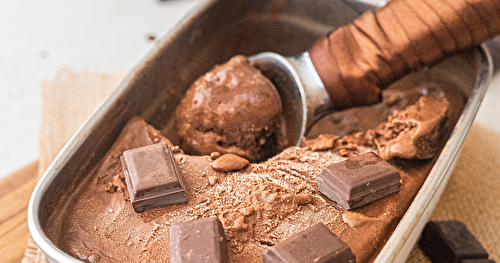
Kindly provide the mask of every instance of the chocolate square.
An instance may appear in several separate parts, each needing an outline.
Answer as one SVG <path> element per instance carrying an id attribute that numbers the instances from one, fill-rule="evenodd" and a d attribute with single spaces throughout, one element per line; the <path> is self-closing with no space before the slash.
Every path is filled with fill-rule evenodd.
<path id="1" fill-rule="evenodd" d="M 419 246 L 424 254 L 433 262 L 454 263 L 458 263 L 466 259 L 488 259 L 488 254 L 481 244 L 477 240 L 462 222 L 458 221 L 434 221 L 427 223 L 423 231 L 419 242 Z"/>
<path id="2" fill-rule="evenodd" d="M 325 168 L 317 178 L 317 182 L 319 190 L 330 199 L 338 204 L 343 208 L 350 210 L 374 201 L 396 192 L 400 191 L 401 179 L 399 173 L 395 168 L 374 153 L 369 152 L 329 166 Z"/>
<path id="3" fill-rule="evenodd" d="M 216 217 L 212 217 L 191 221 L 183 222 L 172 226 L 169 231 L 170 249 L 170 262 L 173 263 L 198 262 L 215 263 L 222 262 L 229 262 L 228 258 L 227 241 L 222 224 Z"/>
<path id="4" fill-rule="evenodd" d="M 179 170 L 171 149 L 164 141 L 159 143 L 125 151 L 121 157 L 121 161 L 127 184 L 130 200 L 136 212 L 141 212 L 161 206 L 171 204 L 186 203 L 188 200 L 184 189 L 179 178 Z"/>
<path id="5" fill-rule="evenodd" d="M 355 263 L 355 256 L 352 252 L 349 246 L 333 233 L 322 223 L 319 223 L 306 229 L 271 247 L 263 256 L 263 263 L 273 263 L 304 262 L 314 262 L 321 263 L 326 262 L 351 263 Z"/>

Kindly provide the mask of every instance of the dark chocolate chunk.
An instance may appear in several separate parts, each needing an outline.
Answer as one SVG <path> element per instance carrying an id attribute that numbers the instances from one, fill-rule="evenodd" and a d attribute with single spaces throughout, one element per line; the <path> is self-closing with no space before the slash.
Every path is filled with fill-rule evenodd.
<path id="1" fill-rule="evenodd" d="M 150 209 L 169 204 L 173 204 L 186 203 L 188 200 L 184 189 L 179 178 L 179 169 L 173 155 L 171 148 L 163 141 L 159 143 L 126 151 L 121 155 L 121 161 L 127 184 L 130 200 L 136 212 L 142 212 Z"/>
<path id="2" fill-rule="evenodd" d="M 191 221 L 189 221 L 173 225 L 169 230 L 170 248 L 170 263 L 203 262 L 209 263 L 224 262 L 228 262 L 228 258 L 227 241 L 222 224 L 216 217 L 212 217 Z"/>
<path id="3" fill-rule="evenodd" d="M 306 229 L 271 247 L 263 256 L 263 263 L 276 263 L 299 262 L 312 262 L 316 263 L 333 262 L 340 263 L 355 262 L 355 256 L 352 252 L 349 246 L 333 233 L 322 223 L 319 223 Z"/>
<path id="4" fill-rule="evenodd" d="M 329 166 L 325 168 L 317 178 L 317 182 L 319 190 L 330 199 L 339 204 L 342 208 L 350 210 L 364 205 L 396 192 L 400 191 L 401 179 L 398 171 L 388 163 L 374 153 L 369 152 Z"/>
<path id="5" fill-rule="evenodd" d="M 432 221 L 427 224 L 422 233 L 419 245 L 423 253 L 433 262 L 454 263 L 458 263 L 462 260 L 467 259 L 488 259 L 488 254 L 486 251 L 462 222 L 458 221 Z"/>

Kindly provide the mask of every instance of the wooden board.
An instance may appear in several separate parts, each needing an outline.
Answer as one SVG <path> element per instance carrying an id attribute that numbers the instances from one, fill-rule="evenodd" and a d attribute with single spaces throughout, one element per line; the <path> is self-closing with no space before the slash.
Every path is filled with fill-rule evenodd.
<path id="1" fill-rule="evenodd" d="M 38 168 L 38 161 L 31 164 L 1 180 L 0 181 L 0 261 L 6 263 L 17 262 L 21 262 L 27 245 L 29 234 L 27 223 L 27 208 L 31 194 L 38 180 L 37 176 Z"/>

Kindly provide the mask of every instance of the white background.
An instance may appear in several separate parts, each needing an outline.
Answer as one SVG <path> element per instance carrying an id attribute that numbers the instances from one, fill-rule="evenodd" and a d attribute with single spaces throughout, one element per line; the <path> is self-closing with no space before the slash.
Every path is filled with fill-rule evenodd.
<path id="1" fill-rule="evenodd" d="M 178 21 L 201 1 L 191 0 L 174 0 L 170 1 L 148 0 L 18 0 L 16 1 L 0 1 L 0 178 L 36 160 L 39 156 L 38 137 L 41 114 L 41 99 L 40 84 L 42 80 L 50 80 L 61 66 L 67 65 L 78 71 L 87 70 L 112 73 L 129 71 L 156 42 L 147 38 L 151 35 L 159 37 L 173 28 Z"/>

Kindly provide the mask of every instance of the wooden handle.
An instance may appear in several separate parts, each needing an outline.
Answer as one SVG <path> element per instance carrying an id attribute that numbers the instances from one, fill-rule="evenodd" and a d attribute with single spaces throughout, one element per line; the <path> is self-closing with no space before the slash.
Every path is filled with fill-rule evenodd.
<path id="1" fill-rule="evenodd" d="M 495 36 L 500 33 L 500 0 L 393 0 L 383 7 L 374 11 L 368 11 L 348 25 L 341 27 L 316 42 L 309 51 L 312 61 L 336 108 L 340 109 L 360 105 L 368 105 L 380 101 L 380 91 L 409 72 L 417 70 L 425 66 L 430 66 L 449 56 L 473 47 Z"/>

